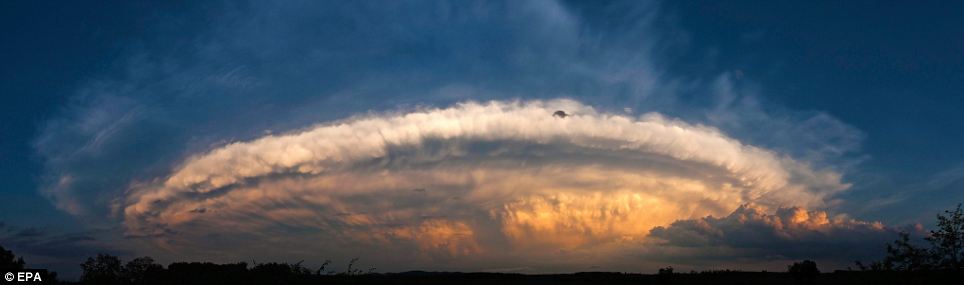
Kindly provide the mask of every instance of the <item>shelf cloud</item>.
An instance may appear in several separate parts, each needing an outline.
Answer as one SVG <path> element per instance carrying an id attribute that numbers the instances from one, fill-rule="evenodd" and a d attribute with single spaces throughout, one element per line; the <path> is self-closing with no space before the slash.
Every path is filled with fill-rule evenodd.
<path id="1" fill-rule="evenodd" d="M 211 237 L 229 234 L 253 235 L 252 241 L 278 244 L 323 236 L 327 242 L 320 249 L 335 250 L 349 244 L 406 252 L 427 263 L 442 260 L 499 260 L 516 251 L 531 262 L 546 263 L 556 255 L 579 256 L 601 251 L 616 251 L 647 246 L 649 234 L 679 243 L 677 231 L 686 228 L 677 220 L 696 219 L 710 215 L 722 216 L 750 202 L 761 212 L 828 207 L 833 195 L 849 188 L 837 172 L 814 168 L 772 151 L 742 143 L 713 128 L 684 122 L 652 113 L 637 117 L 600 111 L 571 99 L 554 100 L 465 102 L 446 108 L 424 108 L 406 112 L 361 115 L 289 133 L 230 143 L 189 157 L 166 176 L 134 184 L 118 204 L 129 237 L 146 237 L 166 248 L 198 247 L 217 248 Z M 563 118 L 551 115 L 560 109 L 571 115 Z M 310 233 L 279 237 L 276 233 Z"/>

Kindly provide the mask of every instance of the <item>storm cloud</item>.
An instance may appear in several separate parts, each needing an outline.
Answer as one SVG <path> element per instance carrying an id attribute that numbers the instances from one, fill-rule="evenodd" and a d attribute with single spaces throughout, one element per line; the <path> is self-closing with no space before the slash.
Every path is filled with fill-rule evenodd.
<path id="1" fill-rule="evenodd" d="M 473 2 L 462 6 L 446 2 L 332 3 L 287 1 L 213 5 L 203 18 L 163 18 L 145 34 L 152 35 L 101 74 L 79 86 L 73 99 L 43 125 L 33 145 L 44 164 L 40 191 L 60 209 L 96 226 L 122 227 L 125 249 L 169 260 L 197 259 L 230 262 L 256 257 L 271 260 L 309 260 L 364 258 L 387 270 L 422 269 L 484 270 L 519 267 L 541 272 L 576 270 L 608 263 L 634 269 L 646 248 L 683 247 L 683 222 L 729 215 L 749 203 L 763 216 L 793 208 L 808 211 L 833 211 L 851 185 L 843 178 L 864 135 L 824 112 L 790 110 L 760 99 L 750 79 L 725 72 L 708 76 L 670 74 L 658 60 L 687 45 L 686 32 L 660 21 L 658 4 L 619 3 L 590 7 L 552 1 Z M 552 117 L 558 109 L 572 116 Z"/>
<path id="2" fill-rule="evenodd" d="M 685 123 L 655 114 L 634 117 L 597 111 L 591 107 L 569 99 L 544 101 L 502 101 L 460 103 L 448 108 L 429 108 L 405 113 L 368 115 L 327 123 L 289 134 L 270 135 L 250 141 L 234 142 L 191 157 L 165 177 L 134 184 L 120 205 L 129 235 L 153 237 L 155 242 L 172 249 L 196 247 L 209 234 L 227 235 L 283 231 L 322 233 L 333 243 L 317 249 L 331 251 L 350 241 L 385 250 L 412 251 L 427 265 L 442 260 L 505 259 L 504 252 L 516 252 L 537 264 L 549 261 L 563 253 L 571 257 L 602 251 L 616 252 L 638 248 L 651 229 L 677 220 L 724 214 L 749 202 L 771 211 L 793 206 L 825 207 L 829 197 L 848 188 L 835 171 L 817 169 L 774 152 L 741 143 L 710 127 Z M 251 242 L 288 242 L 307 238 L 293 235 L 280 239 L 269 235 L 249 238 Z M 556 110 L 565 110 L 573 115 L 562 119 L 551 115 Z M 204 244 L 205 249 L 217 248 L 218 244 Z"/>
<path id="3" fill-rule="evenodd" d="M 870 222 L 855 220 L 844 215 L 831 216 L 826 211 L 810 210 L 799 207 L 781 207 L 772 212 L 749 204 L 740 206 L 731 213 L 717 217 L 711 216 L 676 221 L 671 224 L 652 229 L 649 236 L 655 243 L 666 247 L 683 249 L 695 252 L 704 252 L 700 256 L 705 258 L 714 253 L 719 254 L 718 258 L 743 259 L 753 257 L 764 257 L 777 260 L 813 259 L 832 262 L 850 261 L 846 259 L 879 258 L 883 246 L 894 239 L 900 230 L 917 235 L 923 234 L 920 226 L 903 228 L 888 227 L 878 222 Z"/>

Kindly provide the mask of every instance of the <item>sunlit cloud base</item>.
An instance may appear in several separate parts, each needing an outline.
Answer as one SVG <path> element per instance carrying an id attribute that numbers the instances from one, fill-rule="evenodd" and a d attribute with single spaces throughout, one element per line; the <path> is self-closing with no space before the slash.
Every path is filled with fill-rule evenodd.
<path id="1" fill-rule="evenodd" d="M 740 228 L 747 222 L 759 229 L 776 229 L 775 239 L 807 239 L 813 235 L 847 235 L 854 227 L 862 231 L 883 231 L 882 225 L 829 217 L 821 210 L 833 203 L 833 195 L 849 188 L 835 171 L 818 169 L 775 152 L 741 143 L 713 128 L 685 123 L 653 113 L 636 116 L 603 112 L 569 99 L 542 101 L 463 102 L 447 108 L 425 108 L 407 112 L 362 115 L 293 132 L 223 145 L 188 158 L 167 176 L 135 183 L 115 205 L 122 214 L 128 237 L 148 239 L 153 245 L 171 251 L 217 251 L 229 248 L 260 246 L 314 251 L 339 256 L 371 254 L 376 263 L 405 259 L 410 265 L 481 270 L 507 264 L 549 269 L 578 269 L 635 255 L 648 255 L 656 247 L 701 245 L 730 246 L 727 226 Z M 572 115 L 561 119 L 551 114 L 560 109 Z"/>

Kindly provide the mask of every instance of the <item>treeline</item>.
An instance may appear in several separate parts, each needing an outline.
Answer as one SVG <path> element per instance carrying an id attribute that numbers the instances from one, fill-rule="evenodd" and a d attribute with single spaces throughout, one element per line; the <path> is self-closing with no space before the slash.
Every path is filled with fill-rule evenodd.
<path id="1" fill-rule="evenodd" d="M 856 262 L 857 269 L 863 271 L 964 271 L 964 211 L 959 203 L 954 210 L 945 210 L 943 214 L 937 214 L 938 221 L 936 230 L 930 231 L 929 235 L 924 238 L 924 245 L 916 245 L 912 242 L 908 233 L 904 232 L 899 233 L 898 239 L 886 246 L 887 255 L 884 260 L 875 262 L 865 265 L 859 261 Z"/>
<path id="2" fill-rule="evenodd" d="M 807 260 L 789 265 L 787 271 L 782 273 L 762 272 L 714 271 L 675 273 L 672 267 L 660 268 L 656 275 L 613 273 L 588 273 L 532 275 L 492 273 L 411 272 L 399 273 L 374 273 L 375 268 L 359 269 L 356 265 L 358 258 L 350 260 L 346 270 L 338 272 L 329 269 L 330 260 L 318 268 L 308 268 L 299 263 L 239 263 L 218 264 L 207 262 L 176 262 L 164 267 L 149 257 L 136 258 L 125 263 L 118 257 L 104 254 L 89 258 L 81 264 L 82 272 L 79 282 L 85 284 L 129 285 L 152 284 L 431 284 L 571 284 L 692 284 L 719 283 L 768 284 L 789 282 L 801 284 L 964 284 L 964 211 L 959 203 L 956 209 L 945 211 L 937 216 L 937 227 L 919 243 L 912 242 L 909 233 L 900 233 L 896 241 L 886 245 L 886 258 L 866 265 L 858 261 L 855 269 L 844 270 L 821 274 L 815 262 Z M 0 269 L 24 269 L 26 262 L 20 257 L 16 257 L 13 252 L 0 247 Z M 56 273 L 51 272 L 47 282 L 56 284 Z"/>
<path id="3" fill-rule="evenodd" d="M 307 268 L 300 263 L 238 263 L 218 264 L 207 262 L 176 262 L 164 267 L 148 257 L 136 258 L 125 263 L 115 256 L 101 254 L 82 263 L 83 274 L 78 282 L 59 282 L 55 280 L 45 279 L 48 284 L 98 284 L 121 285 L 160 284 L 190 285 L 195 284 L 457 284 L 461 285 L 480 284 L 782 284 L 959 284 L 964 278 L 964 271 L 942 270 L 931 270 L 901 271 L 895 270 L 837 271 L 830 273 L 820 273 L 815 262 L 807 260 L 789 265 L 787 272 L 751 272 L 724 270 L 683 273 L 677 273 L 670 267 L 660 269 L 657 274 L 620 273 L 608 272 L 588 272 L 568 274 L 546 274 L 534 275 L 494 273 L 422 272 L 384 273 L 355 269 L 356 259 L 350 262 L 349 269 L 339 272 L 327 270 L 328 263 L 318 268 Z M 11 252 L 0 249 L 0 268 L 25 265 L 22 259 L 15 258 Z"/>
<path id="4" fill-rule="evenodd" d="M 253 262 L 249 264 L 245 262 L 218 264 L 207 262 L 176 262 L 164 267 L 149 257 L 136 258 L 123 265 L 118 257 L 100 253 L 97 257 L 91 257 L 81 265 L 83 272 L 80 278 L 81 284 L 113 284 L 117 285 L 140 284 L 316 284 L 320 281 L 333 281 L 373 273 L 374 267 L 364 271 L 356 268 L 357 258 L 351 260 L 345 271 L 337 272 L 327 269 L 331 262 L 327 261 L 317 269 L 310 269 L 302 265 L 302 262 L 294 263 L 261 263 Z"/>

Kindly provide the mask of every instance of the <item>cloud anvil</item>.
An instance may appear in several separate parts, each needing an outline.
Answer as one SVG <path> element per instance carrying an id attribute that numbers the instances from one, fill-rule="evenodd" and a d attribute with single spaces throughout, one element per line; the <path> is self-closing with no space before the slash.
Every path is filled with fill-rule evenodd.
<path id="1" fill-rule="evenodd" d="M 795 206 L 814 208 L 824 207 L 828 196 L 848 189 L 836 172 L 815 169 L 774 152 L 742 143 L 712 128 L 689 124 L 653 113 L 637 117 L 603 112 L 569 99 L 543 101 L 517 101 L 465 102 L 446 108 L 425 108 L 406 113 L 391 113 L 354 117 L 287 134 L 271 135 L 249 141 L 230 143 L 190 157 L 165 178 L 134 184 L 122 206 L 128 235 L 151 236 L 168 246 L 187 246 L 209 234 L 270 232 L 297 229 L 323 233 L 334 241 L 369 243 L 372 247 L 413 252 L 427 261 L 469 255 L 494 256 L 507 251 L 526 252 L 529 258 L 550 260 L 555 253 L 638 250 L 652 228 L 667 225 L 676 220 L 725 215 L 748 202 L 767 210 Z M 564 119 L 551 116 L 556 109 L 568 110 L 572 115 Z"/>

